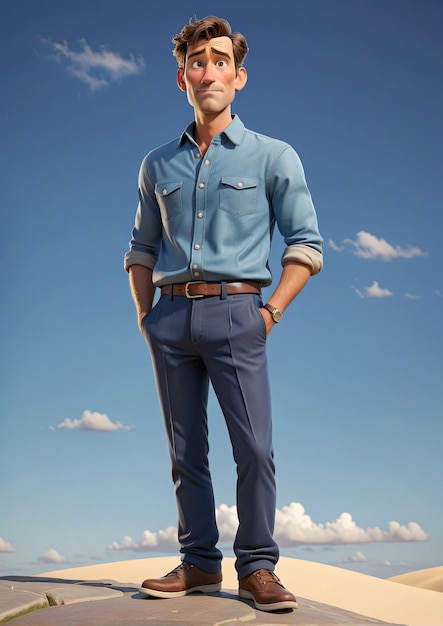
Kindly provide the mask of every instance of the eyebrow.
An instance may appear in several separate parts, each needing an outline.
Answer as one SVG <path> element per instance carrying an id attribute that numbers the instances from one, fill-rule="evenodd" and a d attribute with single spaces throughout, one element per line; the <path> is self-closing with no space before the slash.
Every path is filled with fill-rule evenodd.
<path id="1" fill-rule="evenodd" d="M 226 57 L 227 58 L 231 60 L 232 60 L 232 57 L 227 53 L 223 51 L 217 49 L 213 47 L 211 47 L 211 52 L 217 55 Z M 200 50 L 192 53 L 186 58 L 190 59 L 190 58 L 204 54 L 205 50 L 205 47 Z"/>

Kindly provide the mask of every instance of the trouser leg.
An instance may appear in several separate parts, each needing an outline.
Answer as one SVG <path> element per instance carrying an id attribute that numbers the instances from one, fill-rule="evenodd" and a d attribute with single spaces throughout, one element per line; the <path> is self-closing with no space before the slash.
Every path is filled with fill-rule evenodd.
<path id="1" fill-rule="evenodd" d="M 194 349 L 190 334 L 190 323 L 191 303 L 183 298 L 174 299 L 162 298 L 144 322 L 144 331 L 150 348 L 169 447 L 178 511 L 178 537 L 184 559 L 208 572 L 216 572 L 220 570 L 221 553 L 216 547 L 218 532 L 216 524 L 214 496 L 208 462 L 208 434 L 207 421 L 208 375 L 203 361 Z"/>
<path id="2" fill-rule="evenodd" d="M 276 501 L 275 472 L 272 443 L 272 425 L 270 393 L 266 354 L 266 333 L 264 321 L 258 309 L 262 301 L 256 296 L 243 295 L 229 297 L 225 300 L 208 299 L 205 303 L 206 335 L 204 358 L 213 386 L 226 420 L 237 466 L 237 506 L 239 525 L 234 545 L 239 579 L 260 568 L 274 569 L 279 556 L 278 547 L 273 537 Z"/>

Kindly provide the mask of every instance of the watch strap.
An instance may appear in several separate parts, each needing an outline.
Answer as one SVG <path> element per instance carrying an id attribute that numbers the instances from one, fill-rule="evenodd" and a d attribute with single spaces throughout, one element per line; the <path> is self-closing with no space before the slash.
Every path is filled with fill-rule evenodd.
<path id="1" fill-rule="evenodd" d="M 282 314 L 280 310 L 274 307 L 273 307 L 268 303 L 267 303 L 263 305 L 270 313 L 274 322 L 274 323 L 278 323 L 282 318 Z"/>

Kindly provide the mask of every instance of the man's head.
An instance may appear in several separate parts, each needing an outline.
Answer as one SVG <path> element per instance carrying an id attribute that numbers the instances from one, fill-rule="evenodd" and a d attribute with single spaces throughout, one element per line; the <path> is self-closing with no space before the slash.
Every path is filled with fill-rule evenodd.
<path id="1" fill-rule="evenodd" d="M 177 71 L 177 82 L 180 89 L 187 93 L 188 100 L 197 115 L 201 114 L 210 118 L 217 116 L 219 121 L 223 118 L 225 124 L 230 118 L 230 107 L 236 92 L 242 90 L 247 80 L 247 73 L 242 64 L 248 50 L 246 42 L 243 36 L 239 34 L 231 34 L 231 29 L 227 21 L 211 16 L 201 20 L 193 22 L 183 28 L 180 34 L 174 37 L 176 47 L 174 51 L 179 67 Z"/>
<path id="2" fill-rule="evenodd" d="M 211 39 L 225 36 L 231 38 L 236 71 L 243 66 L 244 60 L 248 51 L 247 43 L 243 35 L 239 33 L 232 33 L 230 25 L 226 20 L 213 16 L 209 16 L 200 20 L 190 21 L 180 32 L 171 39 L 175 45 L 173 52 L 180 69 L 185 69 L 188 46 L 192 47 L 201 39 L 208 41 Z"/>

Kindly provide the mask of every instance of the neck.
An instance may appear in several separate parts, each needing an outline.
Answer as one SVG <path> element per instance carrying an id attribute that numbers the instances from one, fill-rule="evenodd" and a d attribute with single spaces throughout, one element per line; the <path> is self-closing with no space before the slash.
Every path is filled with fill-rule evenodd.
<path id="1" fill-rule="evenodd" d="M 230 107 L 217 114 L 210 114 L 199 112 L 195 112 L 195 134 L 194 138 L 199 146 L 202 154 L 205 154 L 213 138 L 224 130 L 232 121 Z"/>

